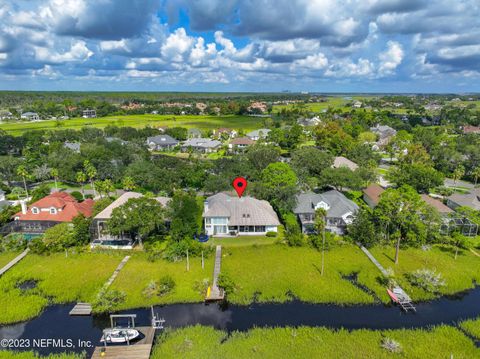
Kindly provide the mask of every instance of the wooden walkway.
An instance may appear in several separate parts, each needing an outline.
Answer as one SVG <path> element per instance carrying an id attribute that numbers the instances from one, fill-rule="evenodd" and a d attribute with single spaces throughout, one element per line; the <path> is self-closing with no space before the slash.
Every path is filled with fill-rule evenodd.
<path id="1" fill-rule="evenodd" d="M 130 256 L 126 256 L 120 263 L 112 275 L 109 279 L 104 285 L 104 287 L 105 289 L 109 287 L 113 282 L 115 280 L 119 273 L 123 268 L 126 264 L 130 258 Z"/>
<path id="2" fill-rule="evenodd" d="M 145 337 L 139 341 L 128 345 L 100 346 L 96 347 L 91 359 L 111 358 L 118 359 L 148 359 L 151 353 L 155 336 L 155 329 L 151 327 L 137 327 L 135 328 L 145 335 Z"/>
<path id="3" fill-rule="evenodd" d="M 75 305 L 75 307 L 70 311 L 69 315 L 73 316 L 75 315 L 82 316 L 86 316 L 91 315 L 92 311 L 92 307 L 91 304 L 87 303 L 80 303 L 80 302 Z M 126 256 L 120 263 L 117 267 L 112 275 L 104 285 L 103 288 L 106 289 L 111 285 L 130 258 L 130 256 Z"/>
<path id="4" fill-rule="evenodd" d="M 360 248 L 367 256 L 372 262 L 381 272 L 384 276 L 388 277 L 389 275 L 388 271 L 380 264 L 368 250 L 368 249 L 363 246 L 359 243 L 356 244 L 360 247 Z"/>
<path id="5" fill-rule="evenodd" d="M 87 316 L 91 315 L 92 311 L 92 307 L 91 304 L 87 303 L 83 303 L 79 302 L 74 307 L 69 313 L 70 316 Z"/>
<path id="6" fill-rule="evenodd" d="M 214 267 L 213 280 L 212 286 L 210 287 L 205 298 L 206 301 L 215 301 L 224 299 L 224 290 L 218 287 L 218 277 L 220 273 L 221 267 L 221 260 L 222 256 L 221 251 L 221 245 L 217 245 L 216 248 L 215 263 Z"/>
<path id="7" fill-rule="evenodd" d="M 20 254 L 12 260 L 2 268 L 0 270 L 0 277 L 26 256 L 30 250 L 31 249 L 27 248 Z"/>

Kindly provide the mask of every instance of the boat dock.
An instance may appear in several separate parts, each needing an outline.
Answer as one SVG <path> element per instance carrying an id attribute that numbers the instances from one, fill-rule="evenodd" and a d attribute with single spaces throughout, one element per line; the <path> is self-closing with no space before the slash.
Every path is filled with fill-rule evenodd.
<path id="1" fill-rule="evenodd" d="M 23 252 L 13 259 L 7 264 L 2 268 L 0 270 L 0 277 L 20 261 L 27 255 L 30 249 L 28 248 L 23 251 Z"/>
<path id="2" fill-rule="evenodd" d="M 225 295 L 224 290 L 218 287 L 218 277 L 220 273 L 221 267 L 221 261 L 222 257 L 221 250 L 221 245 L 217 245 L 216 248 L 215 263 L 214 267 L 213 280 L 212 286 L 208 288 L 206 296 L 204 301 L 214 301 L 223 300 Z"/>
<path id="3" fill-rule="evenodd" d="M 101 346 L 96 347 L 91 359 L 100 359 L 104 358 L 117 359 L 149 359 L 152 350 L 155 337 L 155 328 L 151 327 L 136 327 L 136 329 L 146 336 L 138 341 L 129 345 Z"/>
<path id="4" fill-rule="evenodd" d="M 74 307 L 69 313 L 70 316 L 87 316 L 91 315 L 92 311 L 92 307 L 91 304 L 87 303 L 83 303 L 79 302 Z"/>
<path id="5" fill-rule="evenodd" d="M 401 287 L 397 286 L 392 289 L 392 291 L 395 296 L 397 300 L 393 300 L 406 312 L 411 311 L 416 312 L 416 310 L 415 306 L 413 306 L 411 299 L 405 292 Z"/>

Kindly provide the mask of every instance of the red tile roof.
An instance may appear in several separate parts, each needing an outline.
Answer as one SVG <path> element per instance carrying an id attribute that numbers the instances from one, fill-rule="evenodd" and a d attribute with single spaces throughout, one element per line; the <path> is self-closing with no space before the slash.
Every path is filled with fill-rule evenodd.
<path id="1" fill-rule="evenodd" d="M 77 202 L 75 198 L 66 192 L 55 192 L 30 205 L 25 215 L 21 212 L 14 215 L 14 219 L 25 221 L 44 221 L 67 222 L 71 222 L 73 218 L 80 214 L 89 217 L 92 215 L 94 202 L 92 199 L 87 199 L 82 202 Z M 31 211 L 34 207 L 38 208 L 39 212 L 35 214 Z M 56 209 L 56 213 L 51 213 L 50 210 L 52 207 Z"/>
<path id="2" fill-rule="evenodd" d="M 470 133 L 480 133 L 480 127 L 468 125 L 467 125 L 463 127 L 463 131 L 465 134 Z"/>

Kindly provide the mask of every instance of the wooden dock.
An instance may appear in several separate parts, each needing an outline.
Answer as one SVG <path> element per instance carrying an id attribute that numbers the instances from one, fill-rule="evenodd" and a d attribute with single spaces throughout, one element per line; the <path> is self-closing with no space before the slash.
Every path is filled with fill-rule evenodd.
<path id="1" fill-rule="evenodd" d="M 218 287 L 218 277 L 220 273 L 221 267 L 221 260 L 222 256 L 221 251 L 221 245 L 217 245 L 216 248 L 215 263 L 214 267 L 213 280 L 212 286 L 208 288 L 207 294 L 205 298 L 206 301 L 216 301 L 224 299 L 224 290 Z"/>
<path id="2" fill-rule="evenodd" d="M 0 270 L 0 277 L 26 256 L 30 250 L 29 248 L 28 248 L 23 251 L 23 252 L 13 259 L 7 264 L 2 268 Z"/>
<path id="3" fill-rule="evenodd" d="M 152 350 L 155 337 L 155 329 L 151 327 L 136 327 L 136 329 L 146 336 L 142 339 L 129 345 L 120 345 L 100 346 L 96 347 L 91 359 L 100 359 L 104 358 L 119 359 L 149 359 Z"/>
<path id="4" fill-rule="evenodd" d="M 109 287 L 113 282 L 115 280 L 119 273 L 123 268 L 126 264 L 130 258 L 130 256 L 126 256 L 120 263 L 117 267 L 112 275 L 104 285 L 104 287 L 105 289 Z"/>
<path id="5" fill-rule="evenodd" d="M 70 316 L 87 316 L 91 315 L 92 311 L 92 307 L 91 304 L 87 303 L 83 303 L 79 302 L 74 307 L 69 313 Z"/>

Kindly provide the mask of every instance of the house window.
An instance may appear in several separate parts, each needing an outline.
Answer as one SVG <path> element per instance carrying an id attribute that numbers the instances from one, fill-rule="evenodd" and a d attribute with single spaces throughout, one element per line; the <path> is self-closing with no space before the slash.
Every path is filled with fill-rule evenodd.
<path id="1" fill-rule="evenodd" d="M 57 212 L 57 210 L 53 207 L 51 207 L 50 210 L 50 214 L 56 214 Z"/>
<path id="2" fill-rule="evenodd" d="M 39 209 L 37 207 L 33 207 L 32 209 L 32 213 L 34 214 L 38 214 L 39 213 Z"/>

